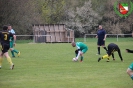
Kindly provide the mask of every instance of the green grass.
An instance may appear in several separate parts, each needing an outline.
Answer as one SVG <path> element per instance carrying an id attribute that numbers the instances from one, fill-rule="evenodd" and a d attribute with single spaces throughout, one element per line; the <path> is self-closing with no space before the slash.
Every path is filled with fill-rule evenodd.
<path id="1" fill-rule="evenodd" d="M 133 82 L 128 75 L 127 76 L 126 70 L 133 60 L 133 54 L 129 54 L 125 52 L 125 49 L 128 48 L 133 49 L 133 39 L 121 39 L 123 40 L 117 42 L 115 41 L 114 43 L 118 44 L 121 49 L 122 54 L 124 61 L 125 62 L 121 62 L 119 57 L 117 53 L 115 53 L 115 55 L 116 61 L 113 61 L 111 57 L 110 62 L 106 62 L 106 59 L 104 59 L 99 62 L 97 62 L 98 56 L 95 54 L 97 53 L 96 40 L 93 40 L 89 42 L 84 42 L 88 45 L 89 49 L 85 55 L 84 53 L 84 60 L 82 63 L 78 62 L 72 62 L 72 58 L 75 56 L 74 52 L 75 48 L 72 47 L 70 43 L 59 43 L 49 44 L 51 43 L 45 44 L 36 44 L 20 43 L 16 45 L 16 49 L 18 49 L 22 52 L 20 57 L 12 58 L 12 60 L 15 65 L 14 71 L 9 69 L 9 65 L 6 59 L 4 59 L 2 67 L 2 69 L 0 69 L 0 88 L 132 88 L 133 86 Z M 105 54 L 105 50 L 101 48 L 101 56 Z M 108 45 L 113 39 L 110 40 L 110 42 L 108 38 L 106 45 Z M 77 42 L 80 39 L 76 39 Z"/>

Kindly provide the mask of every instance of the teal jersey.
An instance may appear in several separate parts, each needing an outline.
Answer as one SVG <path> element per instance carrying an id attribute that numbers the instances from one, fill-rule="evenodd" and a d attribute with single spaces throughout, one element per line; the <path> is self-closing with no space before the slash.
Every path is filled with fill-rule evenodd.
<path id="1" fill-rule="evenodd" d="M 8 31 L 13 34 L 14 35 L 15 35 L 15 31 L 12 29 Z M 12 36 L 11 38 L 10 36 L 10 41 L 14 42 L 12 41 L 14 41 Z"/>
<path id="2" fill-rule="evenodd" d="M 129 67 L 132 71 L 133 69 L 133 63 L 131 63 Z"/>
<path id="3" fill-rule="evenodd" d="M 83 49 L 87 48 L 87 45 L 83 44 L 85 43 L 80 42 L 76 42 L 76 46 L 78 50 L 79 49 L 83 50 Z"/>

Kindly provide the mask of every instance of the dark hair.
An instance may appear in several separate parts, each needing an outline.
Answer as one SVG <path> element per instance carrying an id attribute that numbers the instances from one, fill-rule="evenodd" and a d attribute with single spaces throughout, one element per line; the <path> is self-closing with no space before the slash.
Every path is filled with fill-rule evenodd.
<path id="1" fill-rule="evenodd" d="M 7 24 L 6 26 L 5 24 L 3 27 L 3 30 L 7 30 L 8 28 Z"/>

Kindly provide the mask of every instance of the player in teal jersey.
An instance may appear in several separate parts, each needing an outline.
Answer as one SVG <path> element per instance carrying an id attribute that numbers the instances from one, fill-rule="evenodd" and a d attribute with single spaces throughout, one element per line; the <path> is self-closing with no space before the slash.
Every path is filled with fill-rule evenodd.
<path id="1" fill-rule="evenodd" d="M 75 50 L 76 57 L 77 61 L 80 55 L 81 57 L 80 62 L 84 61 L 83 60 L 83 54 L 87 52 L 88 48 L 87 45 L 81 42 L 75 42 L 77 43 L 73 42 L 70 44 L 74 47 L 77 47 L 77 50 Z"/>
<path id="2" fill-rule="evenodd" d="M 131 63 L 127 70 L 127 73 L 131 78 L 133 81 L 133 63 Z M 125 50 L 129 53 L 133 53 L 133 50 L 127 49 Z"/>
<path id="3" fill-rule="evenodd" d="M 14 52 L 17 53 L 18 57 L 20 56 L 20 51 L 19 51 L 15 49 L 14 49 L 16 38 L 15 31 L 13 30 L 11 25 L 8 25 L 8 29 L 10 33 L 12 33 L 15 38 L 14 41 L 12 37 L 10 39 L 10 49 L 12 56 L 12 57 L 16 57 L 15 56 Z"/>

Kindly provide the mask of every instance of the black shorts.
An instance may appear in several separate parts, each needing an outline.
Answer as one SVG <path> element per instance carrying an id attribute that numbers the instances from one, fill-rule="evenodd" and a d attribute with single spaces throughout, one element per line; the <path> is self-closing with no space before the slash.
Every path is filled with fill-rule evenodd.
<path id="1" fill-rule="evenodd" d="M 100 46 L 105 45 L 105 41 L 103 39 L 101 40 L 98 39 L 97 44 L 98 45 Z"/>
<path id="2" fill-rule="evenodd" d="M 2 48 L 1 49 L 2 53 L 8 52 L 9 48 L 10 48 L 10 44 L 6 44 L 5 43 L 1 44 Z"/>

